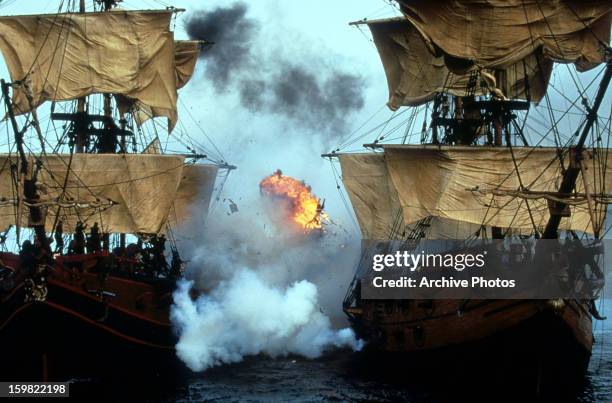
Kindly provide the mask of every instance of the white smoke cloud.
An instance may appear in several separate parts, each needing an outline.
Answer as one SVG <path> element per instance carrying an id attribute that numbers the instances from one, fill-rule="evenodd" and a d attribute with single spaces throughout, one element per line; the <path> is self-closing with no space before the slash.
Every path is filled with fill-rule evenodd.
<path id="1" fill-rule="evenodd" d="M 176 347 L 178 356 L 194 371 L 202 371 L 221 364 L 240 362 L 245 356 L 263 354 L 273 357 L 295 354 L 315 359 L 331 348 L 361 349 L 362 345 L 350 328 L 335 329 L 326 313 L 340 313 L 341 299 L 354 271 L 356 251 L 354 243 L 331 231 L 323 236 L 305 236 L 278 225 L 277 220 L 269 216 L 270 211 L 257 194 L 253 194 L 248 202 L 242 201 L 243 208 L 236 214 L 212 214 L 202 236 L 189 245 L 182 243 L 183 254 L 191 257 L 186 279 L 180 282 L 174 296 L 171 318 L 180 337 Z M 190 293 L 193 288 L 199 291 L 199 297 L 193 301 Z"/>
<path id="2" fill-rule="evenodd" d="M 284 118 L 275 110 L 245 106 L 244 89 L 240 85 L 244 76 L 229 81 L 220 95 L 217 80 L 196 80 L 219 71 L 216 67 L 226 65 L 212 63 L 209 56 L 205 63 L 200 62 L 191 84 L 182 90 L 181 98 L 195 100 L 197 119 L 218 141 L 225 154 L 222 158 L 239 167 L 224 186 L 221 200 L 210 210 L 205 228 L 196 228 L 192 238 L 178 236 L 178 246 L 183 257 L 189 260 L 186 277 L 191 283 L 182 283 L 176 293 L 172 317 L 180 337 L 177 347 L 178 354 L 192 369 L 201 370 L 227 362 L 237 362 L 247 355 L 264 353 L 269 355 L 300 354 L 306 357 L 315 357 L 336 346 L 360 348 L 341 309 L 342 299 L 351 280 L 360 255 L 360 235 L 351 212 L 342 202 L 329 164 L 319 156 L 363 121 L 357 113 L 361 104 L 349 107 L 342 116 L 342 125 L 329 125 L 327 111 L 322 114 L 321 120 Z M 276 227 L 260 198 L 258 181 L 280 168 L 286 174 L 306 181 L 320 198 L 326 200 L 326 210 L 338 225 L 330 227 L 325 237 L 300 237 Z M 363 78 L 365 83 L 372 82 L 371 71 L 379 72 L 379 66 L 364 68 L 371 56 L 361 59 L 363 52 L 355 52 L 357 59 L 340 57 L 347 48 L 327 49 L 306 25 L 301 32 L 285 28 L 274 13 L 274 24 L 261 23 L 249 49 L 270 49 L 269 44 L 281 37 L 285 38 L 282 52 L 295 61 L 307 59 L 310 65 L 322 58 L 322 64 L 313 64 L 320 70 L 346 72 Z M 276 3 L 248 4 L 254 21 L 267 21 Z M 209 51 L 224 52 L 233 47 L 226 38 L 217 42 Z M 386 98 L 384 76 L 380 95 L 364 102 L 373 102 L 374 110 L 380 109 L 380 100 Z M 222 198 L 232 199 L 238 205 L 239 213 L 232 214 Z M 344 17 L 327 25 L 342 27 L 338 32 L 349 30 Z M 260 72 L 267 77 L 281 71 L 280 66 L 268 64 L 271 69 Z M 309 97 L 308 111 L 312 106 L 319 111 L 324 103 Z M 189 286 L 202 294 L 195 302 L 189 298 Z M 316 74 L 317 81 L 324 87 L 328 74 Z M 187 130 L 196 132 L 200 129 L 183 120 Z M 265 93 L 265 101 L 275 94 L 271 85 Z M 227 8 L 226 2 L 212 2 L 209 9 L 217 5 Z M 250 321 L 253 312 L 263 321 Z M 249 55 L 248 51 L 230 55 Z M 320 123 L 330 129 L 322 131 Z M 233 44 L 245 45 L 240 39 Z M 251 91 L 247 96 L 260 95 Z"/>
<path id="3" fill-rule="evenodd" d="M 316 285 L 304 280 L 294 283 L 284 290 L 267 285 L 253 270 L 241 269 L 230 279 L 221 283 L 209 294 L 201 295 L 196 301 L 192 301 L 189 292 L 193 283 L 188 281 L 182 281 L 174 295 L 175 304 L 170 315 L 180 331 L 180 340 L 176 346 L 179 357 L 194 371 L 200 371 L 225 363 L 240 362 L 244 356 L 263 353 L 275 357 L 291 354 L 298 354 L 308 358 L 317 358 L 326 350 L 332 347 L 348 347 L 358 350 L 363 346 L 350 329 L 332 330 L 329 319 L 318 309 Z"/>

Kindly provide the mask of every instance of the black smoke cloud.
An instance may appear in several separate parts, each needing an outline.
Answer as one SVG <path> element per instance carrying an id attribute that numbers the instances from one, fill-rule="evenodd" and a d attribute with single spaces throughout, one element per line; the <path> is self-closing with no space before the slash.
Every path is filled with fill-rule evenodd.
<path id="1" fill-rule="evenodd" d="M 326 68 L 321 66 L 332 65 L 333 55 L 325 56 L 305 51 L 297 57 L 287 53 L 280 37 L 274 46 L 261 40 L 261 24 L 248 16 L 248 6 L 243 3 L 236 3 L 228 7 L 220 7 L 210 11 L 199 11 L 189 16 L 185 27 L 190 38 L 214 42 L 214 46 L 207 46 L 200 55 L 206 62 L 204 75 L 211 81 L 216 92 L 220 94 L 232 91 L 239 92 L 241 106 L 252 112 L 265 113 L 282 116 L 301 126 L 334 135 L 341 135 L 345 131 L 349 113 L 361 110 L 364 104 L 365 81 L 362 76 L 343 71 L 337 68 Z"/>
<path id="2" fill-rule="evenodd" d="M 255 21 L 246 17 L 247 5 L 242 3 L 237 3 L 227 8 L 218 8 L 210 12 L 198 11 L 188 18 L 186 28 L 188 35 L 192 38 L 216 43 L 219 45 L 207 46 L 202 51 L 201 56 L 210 62 L 206 65 L 206 74 L 211 80 L 217 92 L 223 92 L 243 69 L 251 67 L 251 54 L 250 49 L 251 41 L 259 31 L 259 24 Z"/>

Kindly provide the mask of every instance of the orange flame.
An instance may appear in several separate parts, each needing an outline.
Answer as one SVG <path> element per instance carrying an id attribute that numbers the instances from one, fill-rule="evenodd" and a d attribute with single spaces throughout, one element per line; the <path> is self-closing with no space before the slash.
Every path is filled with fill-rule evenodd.
<path id="1" fill-rule="evenodd" d="M 311 192 L 311 188 L 303 182 L 291 177 L 283 175 L 278 169 L 275 173 L 263 179 L 260 183 L 260 190 L 263 194 L 272 198 L 283 200 L 287 202 L 290 217 L 295 224 L 300 228 L 306 230 L 323 230 L 322 220 L 328 216 L 323 211 L 324 204 Z"/>

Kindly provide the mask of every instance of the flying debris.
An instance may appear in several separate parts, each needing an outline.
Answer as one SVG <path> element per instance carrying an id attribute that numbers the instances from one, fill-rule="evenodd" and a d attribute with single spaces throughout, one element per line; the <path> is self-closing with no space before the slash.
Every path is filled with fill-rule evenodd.
<path id="1" fill-rule="evenodd" d="M 237 205 L 233 200 L 229 199 L 230 205 L 229 204 L 230 209 L 230 213 L 233 214 L 238 212 L 239 210 Z"/>

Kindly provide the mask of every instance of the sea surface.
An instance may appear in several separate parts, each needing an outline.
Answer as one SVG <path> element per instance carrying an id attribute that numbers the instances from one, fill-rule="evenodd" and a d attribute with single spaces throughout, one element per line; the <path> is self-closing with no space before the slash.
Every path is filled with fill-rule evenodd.
<path id="1" fill-rule="evenodd" d="M 430 384 L 426 385 L 412 383 L 409 378 L 403 382 L 396 376 L 386 378 L 384 369 L 370 368 L 370 371 L 355 371 L 354 367 L 360 364 L 346 354 L 333 354 L 318 360 L 306 360 L 295 357 L 275 360 L 261 358 L 250 360 L 241 364 L 218 368 L 203 374 L 193 376 L 186 385 L 176 389 L 171 396 L 167 396 L 162 400 L 167 402 L 212 401 L 224 402 L 231 401 L 283 401 L 290 402 L 355 401 L 359 402 L 368 401 L 441 402 L 470 401 L 470 395 L 463 394 L 456 401 L 451 390 L 445 389 L 443 385 Z M 583 389 L 576 398 L 576 402 L 612 402 L 612 326 L 609 321 L 606 327 L 598 329 L 597 338 L 586 383 Z M 476 393 L 474 401 L 483 401 L 488 400 L 486 396 Z M 501 401 L 491 395 L 491 402 Z"/>
<path id="2" fill-rule="evenodd" d="M 101 393 L 109 398 L 130 394 L 129 401 L 189 402 L 198 401 L 227 402 L 256 402 L 279 401 L 284 402 L 359 401 L 448 402 L 458 401 L 452 390 L 437 382 L 418 383 L 408 377 L 404 378 L 399 374 L 390 377 L 384 368 L 376 368 L 360 362 L 359 355 L 346 351 L 330 353 L 320 359 L 309 360 L 298 357 L 289 357 L 274 359 L 263 357 L 251 357 L 240 363 L 218 367 L 199 374 L 187 372 L 181 379 L 166 383 L 158 379 L 144 384 L 128 386 L 124 381 L 114 384 L 104 384 Z M 612 402 L 612 299 L 604 300 L 600 309 L 611 320 L 593 322 L 596 340 L 586 383 L 576 398 L 570 400 L 581 402 Z M 498 396 L 475 395 L 473 400 L 469 395 L 461 397 L 460 401 L 500 401 L 505 391 L 498 391 Z M 473 390 L 477 390 L 477 379 Z"/>

